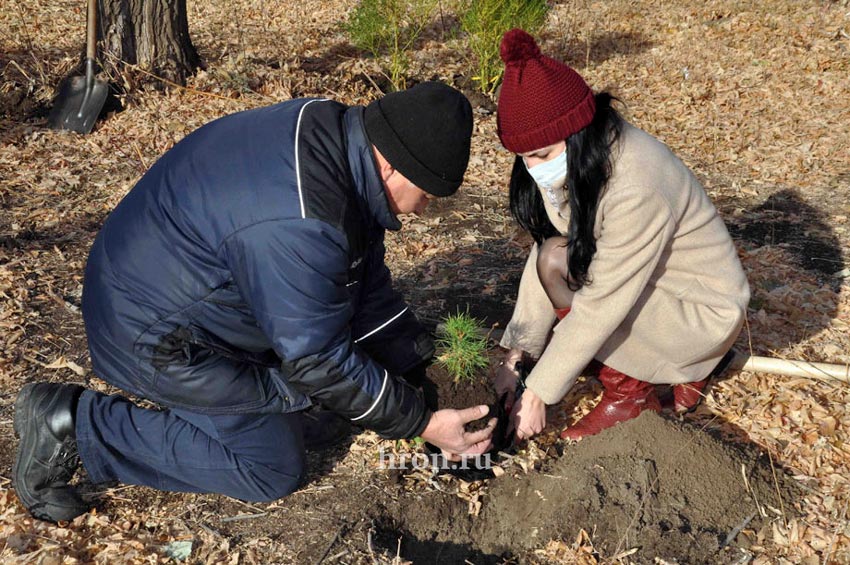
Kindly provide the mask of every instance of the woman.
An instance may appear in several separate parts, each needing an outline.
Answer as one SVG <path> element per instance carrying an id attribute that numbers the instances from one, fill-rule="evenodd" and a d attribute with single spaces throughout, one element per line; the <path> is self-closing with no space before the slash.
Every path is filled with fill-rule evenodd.
<path id="1" fill-rule="evenodd" d="M 515 28 L 504 35 L 500 52 L 506 67 L 498 104 L 498 134 L 503 145 L 516 155 L 510 182 L 510 212 L 535 241 L 521 279 L 516 306 L 501 343 L 508 351 L 494 378 L 499 394 L 516 387 L 516 362 L 526 357 L 539 359 L 525 381 L 526 391 L 512 407 L 512 421 L 519 439 L 531 437 L 545 427 L 545 406 L 560 402 L 586 367 L 596 373 L 605 388 L 602 399 L 592 411 L 560 435 L 577 440 L 634 417 L 645 410 L 661 410 L 654 384 L 672 384 L 676 412 L 695 408 L 712 373 L 723 368 L 742 325 L 749 296 L 746 278 L 727 230 L 697 179 L 665 145 L 623 120 L 613 106 L 610 93 L 595 94 L 572 68 L 542 54 L 531 35 Z"/>

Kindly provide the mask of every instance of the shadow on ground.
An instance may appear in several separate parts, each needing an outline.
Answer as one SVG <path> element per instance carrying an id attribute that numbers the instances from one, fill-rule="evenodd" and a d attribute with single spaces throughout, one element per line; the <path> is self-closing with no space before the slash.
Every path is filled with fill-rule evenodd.
<path id="1" fill-rule="evenodd" d="M 383 550 L 386 554 L 399 556 L 403 560 L 411 562 L 418 565 L 452 563 L 473 563 L 477 565 L 497 565 L 505 562 L 505 558 L 499 555 L 485 553 L 473 547 L 472 543 L 465 544 L 460 542 L 438 541 L 431 539 L 421 539 L 390 521 L 376 524 L 374 540 L 375 546 Z"/>
<path id="2" fill-rule="evenodd" d="M 630 56 L 642 53 L 652 48 L 654 44 L 647 36 L 639 32 L 623 32 L 605 31 L 595 34 L 587 40 L 576 37 L 572 37 L 565 40 L 547 38 L 546 49 L 547 55 L 557 60 L 564 61 L 574 65 L 599 65 L 611 58 L 620 55 Z"/>
<path id="3" fill-rule="evenodd" d="M 764 202 L 746 210 L 731 219 L 729 226 L 730 232 L 734 238 L 744 240 L 757 246 L 772 245 L 781 246 L 793 255 L 801 268 L 829 277 L 842 269 L 845 262 L 840 242 L 830 224 L 828 214 L 809 204 L 797 193 L 789 188 L 770 195 Z"/>
<path id="4" fill-rule="evenodd" d="M 466 312 L 481 321 L 485 328 L 504 328 L 510 319 L 524 261 L 525 250 L 514 241 L 487 240 L 477 244 L 460 246 L 450 253 L 430 258 L 416 271 L 397 278 L 394 282 L 410 304 L 414 306 L 423 322 L 432 329 L 447 316 L 459 312 Z M 517 256 L 512 260 L 507 257 L 512 254 Z"/>

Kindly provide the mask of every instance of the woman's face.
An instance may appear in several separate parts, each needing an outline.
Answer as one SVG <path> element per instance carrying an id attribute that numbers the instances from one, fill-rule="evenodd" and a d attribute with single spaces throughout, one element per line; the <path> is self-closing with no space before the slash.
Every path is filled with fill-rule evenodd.
<path id="1" fill-rule="evenodd" d="M 566 148 L 566 141 L 561 141 L 554 144 L 535 150 L 519 154 L 524 160 L 526 164 L 526 167 L 530 169 L 536 165 L 549 161 L 561 154 Z"/>

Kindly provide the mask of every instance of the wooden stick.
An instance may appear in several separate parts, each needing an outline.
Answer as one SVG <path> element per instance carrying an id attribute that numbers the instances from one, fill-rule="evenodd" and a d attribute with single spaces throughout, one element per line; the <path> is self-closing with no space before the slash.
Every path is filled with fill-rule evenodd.
<path id="1" fill-rule="evenodd" d="M 766 373 L 787 376 L 801 377 L 824 381 L 839 381 L 850 385 L 850 364 L 844 365 L 780 359 L 760 356 L 752 356 L 748 354 L 739 352 L 731 363 L 730 368 L 738 370 Z"/>
<path id="2" fill-rule="evenodd" d="M 342 534 L 347 531 L 347 525 L 344 524 L 338 531 L 327 547 L 325 551 L 320 558 L 316 563 L 316 565 L 321 565 L 327 557 L 333 547 L 339 539 Z"/>
<path id="3" fill-rule="evenodd" d="M 740 524 L 733 529 L 726 537 L 723 543 L 719 546 L 719 550 L 721 550 L 734 541 L 743 529 L 747 527 L 754 517 L 756 516 L 757 512 L 753 512 Z"/>
<path id="4" fill-rule="evenodd" d="M 263 512 L 255 514 L 240 514 L 232 516 L 226 517 L 220 519 L 221 522 L 228 522 L 246 520 L 254 519 L 263 517 L 267 516 L 267 512 Z"/>

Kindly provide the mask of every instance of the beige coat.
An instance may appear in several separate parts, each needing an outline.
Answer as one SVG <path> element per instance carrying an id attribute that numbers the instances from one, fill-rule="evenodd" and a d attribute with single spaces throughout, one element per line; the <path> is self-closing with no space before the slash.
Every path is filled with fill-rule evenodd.
<path id="1" fill-rule="evenodd" d="M 540 283 L 536 269 L 537 249 L 533 248 L 522 275 L 516 307 L 501 343 L 504 348 L 519 348 L 540 359 L 527 380 L 527 386 L 549 405 L 560 401 L 592 358 L 633 377 L 651 383 L 681 383 L 702 380 L 716 365 L 740 332 L 749 298 L 749 286 L 728 231 L 706 193 L 689 169 L 661 142 L 627 123 L 613 154 L 612 176 L 598 206 L 595 228 L 597 250 L 588 269 L 592 282 L 573 295 L 570 314 L 557 324 L 548 347 L 545 342 L 555 321 L 554 310 Z M 568 231 L 569 204 L 553 207 L 544 193 L 543 198 L 550 220 L 563 235 Z"/>

